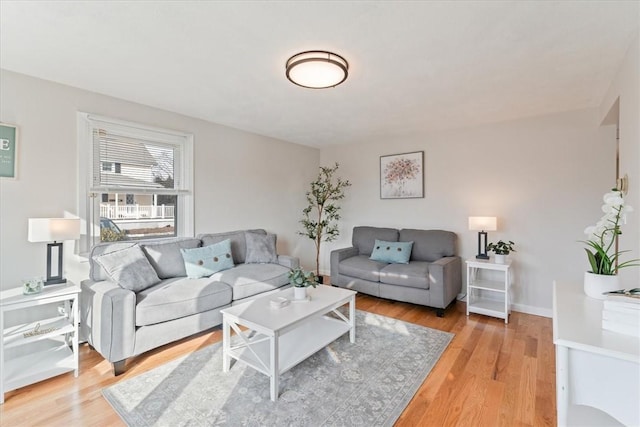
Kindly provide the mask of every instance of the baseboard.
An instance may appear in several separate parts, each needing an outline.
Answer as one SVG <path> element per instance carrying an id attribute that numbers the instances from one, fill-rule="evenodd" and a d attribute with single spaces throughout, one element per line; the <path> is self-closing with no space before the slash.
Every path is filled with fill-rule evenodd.
<path id="1" fill-rule="evenodd" d="M 553 318 L 552 309 L 548 309 L 539 307 L 532 306 L 521 304 L 512 304 L 511 307 L 512 311 L 515 311 L 527 314 L 535 315 L 549 318 Z"/>
<path id="2" fill-rule="evenodd" d="M 552 310 L 543 308 L 537 307 L 521 304 L 511 304 L 511 310 L 527 314 L 535 315 L 550 318 L 552 318 Z M 457 294 L 457 300 L 466 303 L 467 295 L 463 293 Z"/>
<path id="3" fill-rule="evenodd" d="M 544 317 L 551 318 L 553 317 L 551 309 L 542 308 L 523 304 L 511 304 L 511 310 L 523 313 L 528 314 Z M 459 301 L 466 302 L 467 293 L 459 293 L 456 298 Z"/>

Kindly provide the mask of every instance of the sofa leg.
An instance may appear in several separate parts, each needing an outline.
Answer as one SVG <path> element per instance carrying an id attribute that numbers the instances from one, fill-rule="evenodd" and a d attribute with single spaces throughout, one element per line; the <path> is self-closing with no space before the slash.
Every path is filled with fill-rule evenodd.
<path id="1" fill-rule="evenodd" d="M 445 309 L 441 308 L 437 308 L 436 311 L 436 313 L 437 317 L 441 318 L 444 317 L 444 313 Z"/>
<path id="2" fill-rule="evenodd" d="M 123 360 L 115 362 L 112 363 L 113 367 L 114 376 L 118 376 L 124 373 L 125 369 L 126 359 Z"/>

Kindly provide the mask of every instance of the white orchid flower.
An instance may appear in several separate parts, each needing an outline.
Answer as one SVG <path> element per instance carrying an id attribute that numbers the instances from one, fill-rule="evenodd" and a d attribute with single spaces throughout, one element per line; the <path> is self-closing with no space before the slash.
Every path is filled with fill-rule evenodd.
<path id="1" fill-rule="evenodd" d="M 593 273 L 599 274 L 612 275 L 617 274 L 619 268 L 630 266 L 640 266 L 640 259 L 618 263 L 620 252 L 614 244 L 616 238 L 621 232 L 621 225 L 626 223 L 626 214 L 633 211 L 632 207 L 625 205 L 622 191 L 614 190 L 604 194 L 603 198 L 604 204 L 601 209 L 604 214 L 595 225 L 585 228 L 584 233 L 589 236 L 586 242 L 588 245 L 589 261 L 591 265 Z"/>

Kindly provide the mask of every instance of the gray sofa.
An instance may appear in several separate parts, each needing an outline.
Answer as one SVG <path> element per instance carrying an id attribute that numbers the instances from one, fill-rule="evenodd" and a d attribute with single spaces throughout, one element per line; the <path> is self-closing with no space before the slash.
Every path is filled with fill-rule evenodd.
<path id="1" fill-rule="evenodd" d="M 132 242 L 117 242 L 96 244 L 92 249 L 90 260 L 90 278 L 81 282 L 81 335 L 96 350 L 113 365 L 115 376 L 123 372 L 126 359 L 152 349 L 213 327 L 222 323 L 221 309 L 279 289 L 290 284 L 286 275 L 291 269 L 300 266 L 297 258 L 275 254 L 275 235 L 268 235 L 272 237 L 273 257 L 272 262 L 258 263 L 244 263 L 253 242 L 249 237 L 268 236 L 264 230 L 244 230 L 224 233 L 202 234 L 194 238 L 177 238 Z M 216 244 L 230 239 L 234 267 L 213 273 L 210 277 L 188 278 L 181 249 L 192 249 Z M 114 283 L 112 271 L 104 269 L 103 255 L 113 256 L 126 252 L 141 252 L 133 246 L 138 246 L 148 261 L 142 260 L 119 262 L 117 274 L 127 274 L 127 281 L 145 280 L 138 270 L 146 270 L 149 263 L 157 275 L 154 280 L 159 282 L 144 289 L 134 290 L 123 288 L 122 282 Z M 143 262 L 143 269 L 139 269 L 138 261 Z"/>
<path id="2" fill-rule="evenodd" d="M 362 226 L 353 228 L 352 247 L 332 251 L 330 259 L 331 277 L 331 284 L 378 297 L 428 306 L 436 308 L 439 317 L 443 316 L 445 308 L 453 301 L 462 289 L 462 267 L 461 258 L 456 255 L 456 235 L 452 232 L 440 230 L 394 229 Z M 376 239 L 389 242 L 413 242 L 410 258 L 407 264 L 381 262 L 370 259 Z"/>

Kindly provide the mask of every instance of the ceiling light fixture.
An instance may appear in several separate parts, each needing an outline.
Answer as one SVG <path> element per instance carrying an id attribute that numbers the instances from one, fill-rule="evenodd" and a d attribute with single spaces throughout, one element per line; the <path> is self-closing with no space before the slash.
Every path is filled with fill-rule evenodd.
<path id="1" fill-rule="evenodd" d="M 341 56 L 331 52 L 325 51 L 306 51 L 297 54 L 288 59 L 286 63 L 286 77 L 293 83 L 302 87 L 314 89 L 320 89 L 334 87 L 345 81 L 348 75 L 348 62 Z"/>

